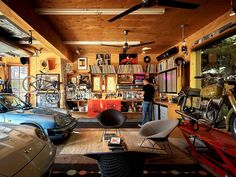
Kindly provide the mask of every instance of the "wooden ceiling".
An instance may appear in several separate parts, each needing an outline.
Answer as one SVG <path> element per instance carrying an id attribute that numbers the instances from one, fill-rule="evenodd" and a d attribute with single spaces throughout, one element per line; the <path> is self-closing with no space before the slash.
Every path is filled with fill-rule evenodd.
<path id="1" fill-rule="evenodd" d="M 192 34 L 218 17 L 230 10 L 230 0 L 182 0 L 182 1 L 200 4 L 200 7 L 194 10 L 190 10 L 164 7 L 166 12 L 162 15 L 128 15 L 112 23 L 107 21 L 109 19 L 115 15 L 40 15 L 48 21 L 51 26 L 58 34 L 63 41 L 125 41 L 123 30 L 130 30 L 128 37 L 128 41 L 137 41 L 146 42 L 155 41 L 155 43 L 147 46 L 153 48 L 147 53 L 158 54 L 171 47 L 181 41 L 182 35 L 180 24 L 186 24 L 185 33 L 186 37 Z M 50 0 L 34 0 L 32 8 L 36 11 L 37 9 L 52 8 L 68 9 L 77 8 L 82 9 L 103 8 L 101 9 L 110 8 L 129 8 L 141 2 L 141 0 L 69 0 L 58 0 L 54 1 Z M 81 48 L 81 53 L 121 53 L 123 48 L 116 48 L 100 46 L 66 45 L 74 54 L 77 48 Z M 128 53 L 141 53 L 142 47 L 128 49 Z"/>

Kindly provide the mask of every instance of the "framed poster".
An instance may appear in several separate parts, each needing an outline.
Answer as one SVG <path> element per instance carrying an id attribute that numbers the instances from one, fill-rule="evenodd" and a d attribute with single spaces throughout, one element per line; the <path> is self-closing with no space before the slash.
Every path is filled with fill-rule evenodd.
<path id="1" fill-rule="evenodd" d="M 85 57 L 81 58 L 78 58 L 78 70 L 87 70 L 87 58 Z"/>
<path id="2" fill-rule="evenodd" d="M 111 58 L 110 54 L 106 53 L 108 54 L 96 54 L 96 62 L 98 66 L 105 65 L 110 65 L 111 63 Z"/>
<path id="3" fill-rule="evenodd" d="M 107 76 L 106 79 L 106 86 L 107 90 L 106 88 L 107 91 L 115 92 L 116 91 L 116 87 L 115 76 Z"/>
<path id="4" fill-rule="evenodd" d="M 122 65 L 127 65 L 138 64 L 138 59 L 137 54 L 119 54 L 119 64 Z"/>
<path id="5" fill-rule="evenodd" d="M 95 77 L 92 77 L 92 83 L 93 87 L 92 90 L 95 91 L 101 91 L 101 77 L 97 76 L 93 76 Z"/>

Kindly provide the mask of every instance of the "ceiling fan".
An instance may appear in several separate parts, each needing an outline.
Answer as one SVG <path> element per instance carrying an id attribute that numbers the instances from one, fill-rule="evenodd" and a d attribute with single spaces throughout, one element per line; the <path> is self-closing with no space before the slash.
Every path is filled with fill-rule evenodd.
<path id="1" fill-rule="evenodd" d="M 108 20 L 110 22 L 112 22 L 135 11 L 139 9 L 145 7 L 143 8 L 148 8 L 154 6 L 154 5 L 170 7 L 178 8 L 189 9 L 195 9 L 200 6 L 199 5 L 199 4 L 190 3 L 186 2 L 183 2 L 175 0 L 142 0 L 142 2 L 141 3 L 134 6 L 125 11 L 118 15 Z"/>
<path id="2" fill-rule="evenodd" d="M 132 47 L 136 47 L 150 44 L 154 43 L 156 42 L 149 42 L 133 45 L 129 45 L 127 41 L 127 37 L 129 30 L 124 30 L 123 33 L 124 31 L 125 38 L 125 42 L 123 46 L 117 45 L 113 45 L 103 44 L 101 43 L 102 46 L 116 47 L 120 47 L 118 48 L 122 47 L 123 49 L 123 54 L 126 54 L 128 49 Z"/>

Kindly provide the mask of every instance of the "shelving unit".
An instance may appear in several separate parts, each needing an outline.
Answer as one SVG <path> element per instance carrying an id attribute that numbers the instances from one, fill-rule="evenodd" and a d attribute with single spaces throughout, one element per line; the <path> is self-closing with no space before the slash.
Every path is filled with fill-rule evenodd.
<path id="1" fill-rule="evenodd" d="M 117 74 L 114 65 L 102 66 L 98 66 L 96 65 L 90 66 L 91 73 L 83 74 L 89 77 L 89 81 L 91 82 L 90 97 L 85 99 L 77 90 L 73 93 L 66 95 L 75 95 L 77 96 L 67 98 L 67 102 L 71 103 L 70 108 L 74 114 L 79 113 L 89 113 L 89 108 L 88 104 L 90 99 L 96 100 L 94 99 L 110 101 L 119 100 L 120 102 L 122 112 L 129 115 L 129 117 L 137 118 L 136 114 L 141 114 L 142 110 L 142 98 L 141 96 L 143 88 L 143 79 L 148 76 L 153 79 L 153 84 L 156 85 L 157 83 L 157 67 L 157 64 L 147 65 L 148 71 L 147 73 L 143 71 L 142 65 L 119 65 L 117 69 Z M 72 81 L 74 76 L 74 83 L 77 89 L 79 88 L 79 83 L 77 77 L 81 74 L 75 74 L 70 76 L 68 81 Z"/>

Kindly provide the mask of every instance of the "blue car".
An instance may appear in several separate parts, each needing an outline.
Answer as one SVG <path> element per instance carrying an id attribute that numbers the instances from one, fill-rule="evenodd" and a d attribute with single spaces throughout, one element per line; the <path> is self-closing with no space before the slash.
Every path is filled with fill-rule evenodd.
<path id="1" fill-rule="evenodd" d="M 17 95 L 12 94 L 8 94 L 4 93 L 5 94 L 0 94 L 0 122 L 4 122 L 17 124 L 21 124 L 30 125 L 40 128 L 45 131 L 45 132 L 49 137 L 53 141 L 57 140 L 61 140 L 69 136 L 73 130 L 73 129 L 77 127 L 77 120 L 73 118 L 68 114 L 66 114 L 46 108 L 34 108 L 30 105 L 26 103 L 16 96 Z"/>

